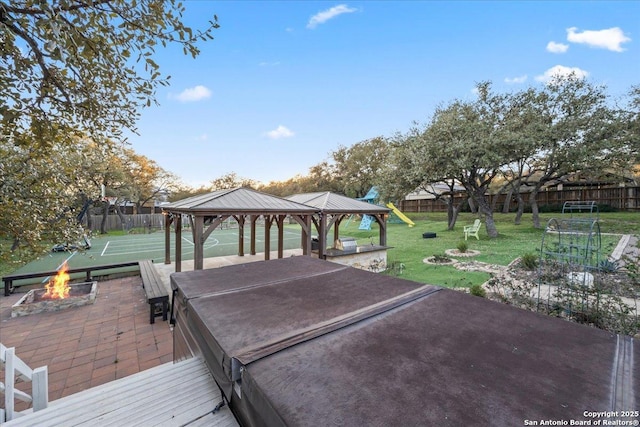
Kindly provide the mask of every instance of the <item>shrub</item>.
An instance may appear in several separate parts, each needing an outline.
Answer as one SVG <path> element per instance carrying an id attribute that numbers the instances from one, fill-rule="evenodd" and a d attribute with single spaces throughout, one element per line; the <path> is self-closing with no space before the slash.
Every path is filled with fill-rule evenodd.
<path id="1" fill-rule="evenodd" d="M 613 273 L 617 271 L 619 269 L 619 265 L 617 261 L 603 260 L 602 259 L 599 263 L 598 269 L 601 271 L 609 273 Z"/>
<path id="2" fill-rule="evenodd" d="M 527 270 L 531 271 L 537 268 L 538 264 L 538 257 L 533 253 L 525 253 L 521 258 L 521 262 L 523 267 Z"/>
<path id="3" fill-rule="evenodd" d="M 434 254 L 431 258 L 433 262 L 438 263 L 448 263 L 452 261 L 447 255 L 443 254 Z"/>
<path id="4" fill-rule="evenodd" d="M 458 243 L 457 248 L 460 253 L 466 253 L 468 249 L 468 246 L 466 242 L 464 241 L 460 241 L 462 242 Z"/>
<path id="5" fill-rule="evenodd" d="M 486 295 L 486 293 L 482 285 L 478 284 L 475 284 L 470 287 L 470 293 L 473 295 L 484 298 Z"/>

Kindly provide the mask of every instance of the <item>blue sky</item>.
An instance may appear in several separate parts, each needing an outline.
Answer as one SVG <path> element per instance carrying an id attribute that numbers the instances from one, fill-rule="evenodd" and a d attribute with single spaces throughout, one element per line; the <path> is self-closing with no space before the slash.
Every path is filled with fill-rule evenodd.
<path id="1" fill-rule="evenodd" d="M 186 23 L 194 27 L 204 27 L 209 17 L 216 13 L 221 27 L 214 32 L 214 40 L 201 44 L 201 55 L 194 60 L 175 47 L 159 51 L 156 59 L 164 73 L 171 75 L 171 86 L 158 90 L 159 105 L 143 110 L 138 133 L 128 138 L 134 150 L 154 160 L 190 185 L 199 186 L 230 172 L 265 183 L 307 174 L 310 167 L 328 159 L 332 150 L 368 139 L 407 131 L 414 121 L 426 122 L 437 106 L 458 98 L 471 100 L 475 83 L 489 79 L 499 91 L 512 91 L 543 84 L 546 76 L 572 69 L 594 83 L 607 85 L 609 94 L 620 97 L 633 85 L 640 84 L 640 1 L 566 2 L 402 1 L 328 2 L 298 1 L 186 1 Z"/>

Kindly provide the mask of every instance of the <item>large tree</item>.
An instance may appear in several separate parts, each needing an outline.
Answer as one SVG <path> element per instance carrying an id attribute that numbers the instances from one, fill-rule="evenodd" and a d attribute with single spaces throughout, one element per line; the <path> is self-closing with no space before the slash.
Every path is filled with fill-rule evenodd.
<path id="1" fill-rule="evenodd" d="M 385 138 L 381 137 L 377 137 L 356 143 L 349 147 L 341 146 L 336 150 L 332 152 L 332 157 L 334 161 L 333 168 L 333 174 L 334 180 L 339 181 L 342 187 L 340 192 L 347 196 L 357 198 L 365 196 L 371 187 L 380 183 L 380 173 L 387 161 L 389 146 Z"/>
<path id="2" fill-rule="evenodd" d="M 336 177 L 334 165 L 325 160 L 309 168 L 308 175 L 297 175 L 285 181 L 276 181 L 270 182 L 259 187 L 261 191 L 281 197 L 286 197 L 291 195 L 300 193 L 323 192 L 328 191 L 341 193 L 343 189 L 342 183 Z"/>
<path id="3" fill-rule="evenodd" d="M 143 206 L 153 201 L 166 198 L 171 192 L 178 189 L 178 185 L 179 179 L 173 174 L 165 170 L 154 161 L 144 156 L 137 153 L 131 149 L 124 149 L 122 158 L 124 170 L 127 177 L 126 191 L 121 194 L 125 201 L 131 202 L 134 206 L 134 214 L 139 213 Z"/>
<path id="4" fill-rule="evenodd" d="M 182 23 L 184 7 L 176 0 L 96 0 L 92 1 L 70 0 L 0 0 L 0 127 L 2 131 L 0 150 L 0 219 L 5 219 L 2 234 L 22 243 L 34 244 L 43 239 L 72 239 L 79 231 L 68 222 L 85 212 L 89 203 L 99 198 L 99 175 L 103 150 L 88 150 L 78 141 L 91 141 L 102 146 L 120 143 L 126 129 L 133 130 L 141 108 L 155 103 L 156 88 L 168 84 L 169 76 L 163 75 L 154 59 L 156 49 L 173 43 L 182 46 L 184 53 L 196 57 L 199 53 L 198 42 L 210 39 L 218 24 L 215 15 L 204 30 L 194 30 Z M 74 212 L 74 203 L 78 204 L 79 213 Z M 115 172 L 106 170 L 103 178 Z"/>
<path id="5" fill-rule="evenodd" d="M 448 217 L 448 229 L 453 230 L 459 212 L 463 204 L 467 199 L 454 197 L 459 186 L 456 180 L 458 171 L 453 167 L 454 163 L 442 156 L 432 154 L 441 149 L 440 140 L 430 137 L 427 127 L 422 127 L 416 124 L 405 134 L 397 134 L 390 142 L 390 150 L 389 159 L 382 172 L 379 187 L 380 194 L 383 199 L 395 202 L 402 199 L 409 193 L 420 190 L 429 194 L 446 205 Z"/>
<path id="6" fill-rule="evenodd" d="M 212 38 L 212 30 L 218 27 L 216 16 L 204 31 L 195 31 L 182 23 L 184 7 L 176 0 L 145 0 L 134 2 L 127 0 L 54 0 L 50 1 L 0 0 L 0 55 L 2 59 L 0 70 L 0 122 L 4 139 L 20 146 L 49 146 L 55 141 L 73 143 L 75 137 L 88 135 L 95 140 L 120 140 L 124 129 L 134 130 L 140 108 L 154 104 L 156 88 L 160 85 L 167 85 L 169 77 L 162 74 L 153 56 L 157 46 L 177 43 L 183 46 L 184 53 L 196 57 L 199 52 L 196 42 Z"/>
<path id="7" fill-rule="evenodd" d="M 0 240 L 0 257 L 8 254 L 9 250 L 17 250 L 22 244 L 37 249 L 37 244 L 44 238 L 52 241 L 73 242 L 81 232 L 77 223 L 76 212 L 71 208 L 79 192 L 78 181 L 74 171 L 77 166 L 76 160 L 82 156 L 75 150 L 71 153 L 68 147 L 55 144 L 50 147 L 47 156 L 41 156 L 35 147 L 21 147 L 0 143 L 0 236 L 10 239 L 11 247 L 4 247 Z"/>
<path id="8" fill-rule="evenodd" d="M 476 100 L 470 101 L 457 100 L 444 107 L 438 108 L 427 130 L 427 140 L 433 141 L 436 145 L 430 154 L 441 161 L 450 162 L 449 166 L 455 173 L 455 180 L 462 185 L 484 219 L 488 236 L 492 238 L 499 236 L 493 217 L 493 208 L 487 195 L 493 181 L 501 172 L 503 166 L 511 162 L 512 157 L 510 124 L 517 112 L 517 106 L 510 95 L 492 93 L 490 82 L 483 82 L 476 85 L 478 96 Z"/>
<path id="9" fill-rule="evenodd" d="M 588 172 L 601 171 L 611 162 L 603 154 L 603 150 L 607 150 L 617 126 L 617 119 L 613 114 L 604 87 L 594 85 L 584 79 L 573 76 L 554 78 L 541 89 L 531 93 L 528 102 L 535 110 L 535 121 L 533 135 L 536 139 L 538 148 L 529 160 L 528 180 L 532 182 L 529 198 L 534 226 L 541 227 L 537 197 L 542 188 L 551 181 L 563 181 L 572 173 L 579 171 Z"/>
<path id="10" fill-rule="evenodd" d="M 240 187 L 256 188 L 259 184 L 257 182 L 251 179 L 238 176 L 235 172 L 231 172 L 226 174 L 211 181 L 210 186 L 210 191 L 213 191 L 229 189 Z"/>

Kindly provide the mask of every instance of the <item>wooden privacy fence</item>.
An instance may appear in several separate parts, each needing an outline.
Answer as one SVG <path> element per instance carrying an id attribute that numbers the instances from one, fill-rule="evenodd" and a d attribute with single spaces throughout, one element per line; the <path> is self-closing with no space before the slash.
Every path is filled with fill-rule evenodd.
<path id="1" fill-rule="evenodd" d="M 123 230 L 127 231 L 136 228 L 144 228 L 161 229 L 164 225 L 164 218 L 162 214 L 135 214 L 123 215 L 124 219 L 124 223 L 117 214 L 111 214 L 107 216 L 106 231 L 119 230 Z M 92 223 L 90 229 L 99 231 L 100 229 L 103 217 L 102 215 L 91 215 L 91 221 Z M 86 217 L 83 223 L 84 227 L 88 229 Z"/>
<path id="2" fill-rule="evenodd" d="M 640 211 L 640 186 L 633 187 L 586 187 L 563 189 L 548 189 L 538 193 L 537 200 L 539 207 L 550 206 L 561 209 L 563 204 L 568 201 L 594 201 L 600 206 L 608 206 L 619 211 Z M 420 199 L 418 200 L 404 200 L 399 203 L 400 210 L 404 212 L 446 212 L 446 206 L 442 201 L 433 199 Z M 496 197 L 496 212 L 516 211 L 517 207 L 516 198 L 507 194 L 489 195 L 491 204 Z M 529 207 L 528 199 L 529 193 L 524 193 L 523 198 L 527 207 Z M 463 199 L 467 196 L 461 193 L 455 197 L 459 200 Z M 509 196 L 508 204 L 504 205 Z"/>

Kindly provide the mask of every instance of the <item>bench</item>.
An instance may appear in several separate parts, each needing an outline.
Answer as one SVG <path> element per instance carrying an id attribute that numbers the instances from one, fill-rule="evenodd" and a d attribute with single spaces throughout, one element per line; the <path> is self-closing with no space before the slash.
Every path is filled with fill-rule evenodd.
<path id="1" fill-rule="evenodd" d="M 473 224 L 473 225 L 464 226 L 464 231 L 463 229 L 465 240 L 467 240 L 469 236 L 475 236 L 478 241 L 480 239 L 479 238 L 478 234 L 481 226 L 481 222 L 480 219 L 476 219 Z"/>
<path id="2" fill-rule="evenodd" d="M 138 261 L 129 261 L 129 262 L 106 264 L 101 265 L 76 268 L 71 268 L 66 272 L 71 275 L 78 273 L 86 273 L 86 282 L 92 281 L 99 275 L 92 275 L 92 272 L 99 271 L 112 270 L 104 274 L 107 275 L 118 272 L 122 272 L 122 268 L 137 267 L 139 266 Z M 15 288 L 21 286 L 29 286 L 38 285 L 38 282 L 16 283 L 14 282 L 29 279 L 54 276 L 58 273 L 58 269 L 54 271 L 40 272 L 21 274 L 7 275 L 2 278 L 4 285 L 4 295 L 7 296 L 14 292 Z"/>
<path id="3" fill-rule="evenodd" d="M 155 324 L 155 317 L 162 315 L 163 320 L 166 321 L 168 317 L 168 308 L 169 298 L 167 289 L 161 280 L 151 260 L 139 261 L 140 275 L 141 273 L 143 287 L 148 302 L 150 306 L 150 323 Z"/>

